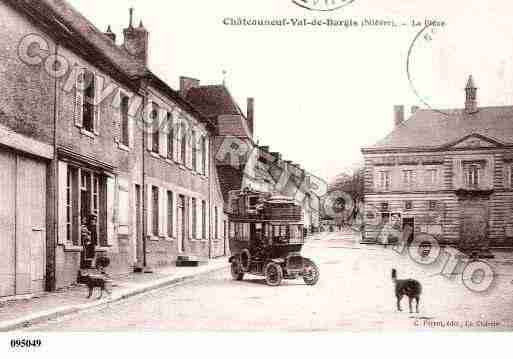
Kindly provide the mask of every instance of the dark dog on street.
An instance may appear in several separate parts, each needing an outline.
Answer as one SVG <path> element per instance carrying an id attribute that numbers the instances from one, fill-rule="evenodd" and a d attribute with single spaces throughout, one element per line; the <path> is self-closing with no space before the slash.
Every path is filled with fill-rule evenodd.
<path id="1" fill-rule="evenodd" d="M 416 312 L 419 313 L 419 306 L 420 296 L 422 292 L 422 287 L 419 281 L 412 279 L 397 279 L 397 273 L 396 269 L 392 269 L 392 280 L 395 285 L 395 293 L 397 300 L 397 310 L 402 311 L 400 304 L 402 298 L 406 295 L 409 300 L 409 305 L 410 313 L 413 313 L 412 304 L 414 298 L 416 302 Z"/>
<path id="2" fill-rule="evenodd" d="M 83 275 L 81 271 L 78 271 L 77 283 L 81 284 L 85 284 L 89 289 L 89 293 L 87 298 L 91 298 L 94 288 L 100 288 L 100 296 L 96 299 L 101 299 L 105 290 L 110 296 L 111 292 L 105 287 L 107 282 L 105 278 L 100 276 Z"/>

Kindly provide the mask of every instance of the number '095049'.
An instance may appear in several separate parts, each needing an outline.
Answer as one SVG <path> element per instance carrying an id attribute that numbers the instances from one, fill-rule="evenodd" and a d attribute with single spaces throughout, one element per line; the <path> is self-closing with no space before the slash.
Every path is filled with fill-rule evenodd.
<path id="1" fill-rule="evenodd" d="M 11 348 L 27 349 L 32 348 L 37 348 L 41 347 L 42 343 L 43 342 L 39 339 L 11 339 L 10 344 Z"/>

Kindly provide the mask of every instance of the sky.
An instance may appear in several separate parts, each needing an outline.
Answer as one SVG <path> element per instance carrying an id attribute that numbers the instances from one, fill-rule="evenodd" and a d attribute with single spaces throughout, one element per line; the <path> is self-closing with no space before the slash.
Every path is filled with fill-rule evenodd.
<path id="1" fill-rule="evenodd" d="M 327 12 L 312 12 L 292 4 L 292 0 L 184 0 L 180 1 L 152 0 L 67 0 L 102 31 L 109 25 L 118 36 L 118 43 L 122 42 L 122 29 L 128 25 L 128 9 L 134 6 L 137 25 L 141 19 L 150 33 L 150 68 L 174 88 L 178 88 L 180 75 L 201 79 L 202 84 L 218 84 L 224 81 L 244 111 L 247 97 L 255 97 L 255 133 L 260 145 L 269 145 L 272 151 L 281 152 L 285 158 L 298 163 L 309 172 L 330 181 L 361 161 L 361 148 L 377 142 L 393 130 L 394 105 L 405 105 L 408 113 L 411 106 L 439 108 L 462 108 L 464 101 L 464 87 L 469 74 L 473 74 L 479 90 L 478 101 L 481 106 L 513 105 L 513 27 L 508 16 L 513 8 L 509 2 L 494 0 L 485 1 L 401 0 L 358 0 L 339 10 Z M 295 27 L 242 27 L 223 25 L 223 19 L 236 17 L 274 19 L 284 18 L 325 20 L 330 19 L 361 21 L 365 19 L 392 20 L 400 26 L 334 27 L 317 26 Z M 423 26 L 413 26 L 413 20 L 423 22 L 427 19 L 443 21 L 446 25 L 427 28 L 412 46 L 414 39 Z M 407 61 L 410 65 L 410 77 L 407 72 Z"/>

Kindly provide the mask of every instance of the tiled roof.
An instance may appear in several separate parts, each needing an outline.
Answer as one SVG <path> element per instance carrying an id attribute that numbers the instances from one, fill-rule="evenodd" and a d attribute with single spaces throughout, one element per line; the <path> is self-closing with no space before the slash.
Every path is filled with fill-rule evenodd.
<path id="1" fill-rule="evenodd" d="M 223 166 L 216 166 L 220 185 L 221 186 L 221 190 L 225 203 L 227 203 L 229 199 L 229 192 L 233 190 L 240 190 L 242 185 L 242 179 L 243 175 L 241 171 L 229 165 Z"/>
<path id="2" fill-rule="evenodd" d="M 186 100 L 190 103 L 201 113 L 208 118 L 215 119 L 218 127 L 219 135 L 224 136 L 228 135 L 247 138 L 252 138 L 244 115 L 226 87 L 223 85 L 211 85 L 192 88 L 186 93 Z"/>
<path id="3" fill-rule="evenodd" d="M 463 109 L 451 110 L 434 110 L 422 109 L 418 110 L 407 120 L 394 129 L 389 135 L 374 145 L 366 148 L 364 150 L 404 149 L 409 148 L 439 148 L 450 145 L 469 135 L 478 134 L 502 144 L 513 144 L 513 107 L 481 107 L 477 113 L 467 114 Z"/>
<path id="4" fill-rule="evenodd" d="M 186 99 L 196 107 L 203 114 L 208 117 L 217 117 L 221 115 L 234 115 L 241 114 L 239 109 L 226 87 L 222 85 L 211 85 L 209 86 L 203 86 L 191 88 L 186 95 Z"/>

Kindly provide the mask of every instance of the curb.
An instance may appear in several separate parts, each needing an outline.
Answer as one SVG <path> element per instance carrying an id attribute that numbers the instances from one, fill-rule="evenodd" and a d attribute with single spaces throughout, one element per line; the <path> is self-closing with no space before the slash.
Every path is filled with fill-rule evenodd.
<path id="1" fill-rule="evenodd" d="M 164 278 L 147 284 L 143 284 L 131 289 L 127 289 L 101 300 L 90 303 L 67 306 L 40 312 L 21 318 L 0 322 L 0 332 L 7 332 L 25 328 L 50 320 L 88 310 L 108 304 L 119 302 L 134 296 L 153 291 L 166 287 L 182 283 L 201 278 L 202 276 L 223 270 L 229 267 L 228 263 L 216 267 L 204 270 L 200 272 L 179 277 Z"/>

